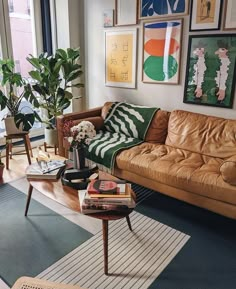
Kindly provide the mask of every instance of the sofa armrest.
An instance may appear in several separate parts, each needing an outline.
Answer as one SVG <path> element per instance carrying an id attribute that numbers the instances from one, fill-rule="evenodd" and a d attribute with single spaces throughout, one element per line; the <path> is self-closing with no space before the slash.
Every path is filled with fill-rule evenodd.
<path id="1" fill-rule="evenodd" d="M 81 112 L 70 113 L 61 115 L 57 117 L 56 126 L 57 124 L 58 140 L 58 152 L 60 156 L 65 156 L 65 151 L 63 145 L 63 137 L 64 139 L 63 130 L 64 123 L 66 120 L 70 120 L 75 121 L 76 124 L 83 120 L 88 120 L 92 122 L 94 122 L 90 120 L 94 118 L 96 119 L 97 117 L 99 118 L 101 117 L 102 107 L 97 107 L 99 108 L 95 108 L 91 109 Z M 98 122 L 100 124 L 99 119 Z M 96 128 L 96 123 L 95 126 Z"/>
<path id="2" fill-rule="evenodd" d="M 232 185 L 236 185 L 236 155 L 235 155 L 231 157 L 223 161 L 223 162 L 220 167 L 220 172 L 222 177 L 224 181 Z"/>

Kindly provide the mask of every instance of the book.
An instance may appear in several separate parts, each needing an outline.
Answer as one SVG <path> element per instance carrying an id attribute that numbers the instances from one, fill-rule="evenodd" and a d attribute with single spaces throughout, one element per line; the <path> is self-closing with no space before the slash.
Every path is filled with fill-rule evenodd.
<path id="1" fill-rule="evenodd" d="M 130 208 L 134 208 L 135 207 L 135 203 L 132 197 L 131 196 L 126 198 L 114 198 L 116 197 L 110 198 L 92 198 L 91 195 L 86 192 L 84 198 L 84 203 L 88 205 L 124 205 Z"/>
<path id="2" fill-rule="evenodd" d="M 87 191 L 91 198 L 130 198 L 131 196 L 131 192 L 129 188 L 131 188 L 131 185 L 127 183 L 123 182 L 119 182 L 104 180 L 91 180 L 87 188 Z"/>
<path id="3" fill-rule="evenodd" d="M 42 170 L 41 166 L 37 163 L 34 163 L 30 165 L 27 167 L 25 174 L 26 173 L 27 178 L 34 179 L 42 179 L 55 180 L 59 178 L 65 166 L 65 163 L 64 166 L 60 166 L 59 168 L 55 168 L 46 173 L 46 172 Z"/>

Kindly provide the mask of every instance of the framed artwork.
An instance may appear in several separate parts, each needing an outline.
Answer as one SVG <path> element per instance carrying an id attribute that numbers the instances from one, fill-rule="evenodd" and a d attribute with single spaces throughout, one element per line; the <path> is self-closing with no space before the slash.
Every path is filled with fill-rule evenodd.
<path id="1" fill-rule="evenodd" d="M 223 0 L 192 0 L 191 4 L 190 15 L 190 22 L 189 31 L 195 31 L 214 30 L 219 30 L 220 28 L 221 19 L 221 15 Z"/>
<path id="2" fill-rule="evenodd" d="M 187 61 L 184 98 L 184 103 L 188 103 L 202 105 L 206 105 L 227 108 L 232 108 L 233 103 L 235 79 L 236 48 L 236 34 L 214 34 L 210 35 L 194 35 L 189 37 L 188 57 Z"/>
<path id="3" fill-rule="evenodd" d="M 224 30 L 232 30 L 236 29 L 236 1 L 234 0 L 226 0 L 225 7 L 224 24 Z"/>
<path id="4" fill-rule="evenodd" d="M 129 25 L 134 25 L 138 23 L 138 0 L 115 0 L 115 8 L 116 22 L 116 26 Z"/>
<path id="5" fill-rule="evenodd" d="M 105 31 L 105 86 L 111 86 L 129 88 L 135 88 L 136 84 L 136 66 L 137 34 L 137 27 L 132 29 L 126 29 L 109 31 Z"/>
<path id="6" fill-rule="evenodd" d="M 108 9 L 103 11 L 104 27 L 113 27 L 114 25 L 114 21 L 113 17 L 114 13 L 113 14 L 113 9 Z"/>
<path id="7" fill-rule="evenodd" d="M 182 25 L 183 19 L 168 20 L 147 22 L 143 23 L 143 63 L 142 82 L 152 83 L 173 84 L 178 84 L 179 80 L 180 63 L 181 45 Z"/>
<path id="8" fill-rule="evenodd" d="M 181 15 L 185 15 L 188 14 L 188 6 L 189 0 L 139 0 L 139 18 L 142 19 L 152 18 L 169 17 L 169 16 L 174 17 Z"/>

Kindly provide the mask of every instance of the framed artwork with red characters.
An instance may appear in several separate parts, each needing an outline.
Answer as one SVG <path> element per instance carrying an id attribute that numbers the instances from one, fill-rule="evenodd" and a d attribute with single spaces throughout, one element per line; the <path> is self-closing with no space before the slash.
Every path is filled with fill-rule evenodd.
<path id="1" fill-rule="evenodd" d="M 225 108 L 232 108 L 233 104 L 235 80 L 236 47 L 236 34 L 214 34 L 210 35 L 195 35 L 189 36 L 189 42 L 186 72 L 184 99 L 184 103 L 188 103 L 202 105 L 206 105 Z"/>
<path id="2" fill-rule="evenodd" d="M 149 83 L 175 84 L 179 84 L 180 59 L 181 53 L 181 44 L 183 19 L 173 19 L 171 20 L 167 20 L 147 22 L 143 22 L 143 60 L 142 81 Z"/>

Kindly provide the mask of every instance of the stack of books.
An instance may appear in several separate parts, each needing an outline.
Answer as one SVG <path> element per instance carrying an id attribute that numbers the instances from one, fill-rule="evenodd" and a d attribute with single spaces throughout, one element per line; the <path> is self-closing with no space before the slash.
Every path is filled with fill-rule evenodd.
<path id="1" fill-rule="evenodd" d="M 118 182 L 106 180 L 93 180 L 88 184 L 87 190 L 79 191 L 79 196 L 81 211 L 82 213 L 87 214 L 102 212 L 107 211 L 117 211 L 122 212 L 135 207 L 135 202 L 132 196 L 131 184 L 123 182 Z"/>
<path id="2" fill-rule="evenodd" d="M 26 170 L 26 174 L 27 178 L 32 179 L 39 179 L 56 180 L 59 178 L 62 172 L 66 165 L 64 160 L 50 160 L 52 161 L 44 162 L 37 162 L 32 164 L 28 166 Z"/>

